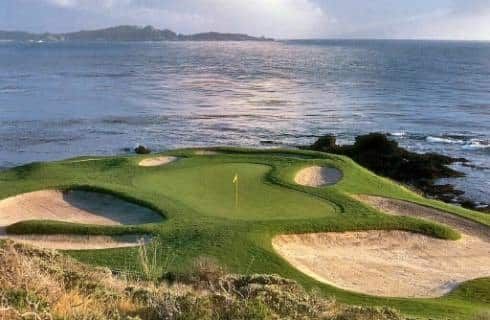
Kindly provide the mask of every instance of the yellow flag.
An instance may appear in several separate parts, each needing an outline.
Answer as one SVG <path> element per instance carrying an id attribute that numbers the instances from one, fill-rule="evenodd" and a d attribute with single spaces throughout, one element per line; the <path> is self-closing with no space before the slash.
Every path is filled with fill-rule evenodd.
<path id="1" fill-rule="evenodd" d="M 238 180 L 239 178 L 237 173 L 236 173 L 233 179 L 233 183 L 235 186 L 235 208 L 238 209 L 239 197 L 239 187 Z"/>

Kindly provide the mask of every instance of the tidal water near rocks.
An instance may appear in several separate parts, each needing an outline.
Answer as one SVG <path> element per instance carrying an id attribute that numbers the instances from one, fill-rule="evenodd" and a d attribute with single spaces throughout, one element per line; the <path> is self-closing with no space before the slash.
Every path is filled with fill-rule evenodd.
<path id="1" fill-rule="evenodd" d="M 306 41 L 248 42 L 184 42 L 106 43 L 30 43 L 0 42 L 0 167 L 8 167 L 33 161 L 52 160 L 81 155 L 105 155 L 122 153 L 123 149 L 143 143 L 153 150 L 163 150 L 176 147 L 211 145 L 292 146 L 312 143 L 319 136 L 326 133 L 337 134 L 340 143 L 352 142 L 356 135 L 374 131 L 388 132 L 403 146 L 418 152 L 434 152 L 470 159 L 470 163 L 458 165 L 456 169 L 466 173 L 467 177 L 448 180 L 475 200 L 490 201 L 490 42 L 310 40 Z"/>

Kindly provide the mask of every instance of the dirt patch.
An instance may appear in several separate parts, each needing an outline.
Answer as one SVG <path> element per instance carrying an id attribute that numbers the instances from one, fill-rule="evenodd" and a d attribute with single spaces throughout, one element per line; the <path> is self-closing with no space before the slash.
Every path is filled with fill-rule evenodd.
<path id="1" fill-rule="evenodd" d="M 273 246 L 276 251 L 299 270 L 318 280 L 338 287 L 371 295 L 401 297 L 437 297 L 446 294 L 462 282 L 477 278 L 490 276 L 490 233 L 489 228 L 441 211 L 402 201 L 380 198 L 362 198 L 377 208 L 393 214 L 414 216 L 429 219 L 450 225 L 462 234 L 462 239 L 455 241 L 447 241 L 405 231 L 374 231 L 285 235 L 278 236 L 273 239 Z"/>
<path id="2" fill-rule="evenodd" d="M 146 167 L 160 166 L 168 164 L 177 160 L 179 159 L 177 157 L 169 156 L 161 156 L 159 157 L 147 158 L 142 160 L 139 162 L 139 166 Z"/>
<path id="3" fill-rule="evenodd" d="M 313 187 L 319 187 L 336 184 L 342 177 L 342 172 L 335 168 L 329 167 L 311 166 L 298 171 L 295 177 L 295 182 L 301 185 Z"/>
<path id="4" fill-rule="evenodd" d="M 11 235 L 7 238 L 16 242 L 35 246 L 47 249 L 68 250 L 90 250 L 116 248 L 134 247 L 146 244 L 151 241 L 151 237 L 147 236 L 135 235 L 111 236 L 100 236 L 68 235 Z"/>

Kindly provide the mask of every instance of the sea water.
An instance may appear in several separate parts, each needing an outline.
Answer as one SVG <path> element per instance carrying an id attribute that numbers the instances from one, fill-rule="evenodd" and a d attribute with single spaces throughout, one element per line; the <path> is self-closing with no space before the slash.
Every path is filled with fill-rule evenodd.
<path id="1" fill-rule="evenodd" d="M 476 200 L 490 201 L 490 42 L 476 42 L 350 40 L 309 40 L 303 41 L 249 42 L 229 42 L 49 43 L 0 42 L 0 167 L 9 167 L 34 161 L 52 160 L 81 155 L 113 155 L 142 142 L 155 150 L 202 145 L 279 146 L 293 146 L 312 143 L 319 135 L 335 133 L 343 143 L 352 142 L 356 135 L 377 131 L 389 133 L 404 146 L 413 151 L 442 153 L 471 160 L 471 166 L 458 166 L 468 177 L 450 180 Z"/>

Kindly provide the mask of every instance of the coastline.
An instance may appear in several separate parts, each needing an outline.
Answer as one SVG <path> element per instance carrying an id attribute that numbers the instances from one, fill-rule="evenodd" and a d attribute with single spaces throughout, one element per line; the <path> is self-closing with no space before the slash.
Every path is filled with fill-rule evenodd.
<path id="1" fill-rule="evenodd" d="M 455 158 L 434 152 L 430 153 L 418 153 L 410 151 L 399 146 L 398 142 L 390 138 L 390 134 L 378 133 L 370 133 L 357 136 L 353 145 L 337 145 L 335 136 L 330 134 L 321 137 L 310 146 L 302 146 L 301 149 L 307 149 L 348 156 L 361 165 L 375 173 L 392 179 L 407 186 L 425 197 L 438 200 L 473 210 L 490 213 L 490 202 L 483 200 L 472 200 L 465 196 L 465 191 L 457 188 L 452 183 L 440 183 L 451 178 L 465 178 L 465 173 L 453 169 L 454 164 L 471 166 L 471 160 L 464 158 Z"/>

